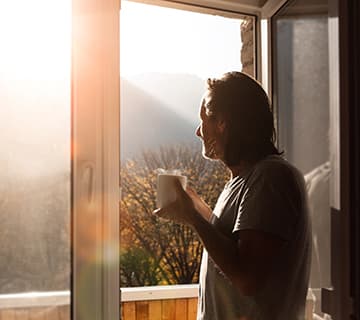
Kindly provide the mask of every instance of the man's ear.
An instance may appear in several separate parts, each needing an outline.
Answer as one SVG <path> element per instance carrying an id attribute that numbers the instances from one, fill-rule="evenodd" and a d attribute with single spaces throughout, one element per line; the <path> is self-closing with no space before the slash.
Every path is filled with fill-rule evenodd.
<path id="1" fill-rule="evenodd" d="M 217 128 L 219 133 L 224 133 L 226 126 L 225 120 L 223 119 L 219 119 L 217 123 Z"/>

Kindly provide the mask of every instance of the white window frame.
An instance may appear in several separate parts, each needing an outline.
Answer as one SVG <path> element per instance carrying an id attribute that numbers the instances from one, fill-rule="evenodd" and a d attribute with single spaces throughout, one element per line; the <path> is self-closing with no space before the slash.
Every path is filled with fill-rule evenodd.
<path id="1" fill-rule="evenodd" d="M 119 319 L 120 298 L 119 293 L 119 214 L 119 150 L 120 146 L 119 131 L 120 126 L 119 99 L 119 0 L 73 0 L 72 39 L 72 223 L 73 229 L 72 244 L 73 248 L 72 259 L 72 282 L 71 307 L 73 320 L 97 319 L 101 320 Z"/>

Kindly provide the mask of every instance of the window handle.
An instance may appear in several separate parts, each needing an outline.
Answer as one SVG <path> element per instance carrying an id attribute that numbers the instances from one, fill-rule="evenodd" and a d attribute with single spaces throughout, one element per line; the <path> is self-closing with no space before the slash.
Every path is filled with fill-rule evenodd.
<path id="1" fill-rule="evenodd" d="M 91 203 L 93 201 L 94 187 L 94 165 L 91 163 L 87 163 L 85 166 L 83 176 L 84 184 L 88 187 L 84 190 L 87 190 L 87 199 L 88 203 Z"/>

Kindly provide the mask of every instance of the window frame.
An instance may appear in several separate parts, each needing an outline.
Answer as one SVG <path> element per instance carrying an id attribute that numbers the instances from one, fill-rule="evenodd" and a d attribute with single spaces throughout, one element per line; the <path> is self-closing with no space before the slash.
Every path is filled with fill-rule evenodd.
<path id="1" fill-rule="evenodd" d="M 330 144 L 331 167 L 330 188 L 330 206 L 329 210 L 331 231 L 330 232 L 331 272 L 332 288 L 321 288 L 321 308 L 323 312 L 330 314 L 333 319 L 346 319 L 350 318 L 353 302 L 350 296 L 350 229 L 349 186 L 350 175 L 348 163 L 349 153 L 349 138 L 347 117 L 349 107 L 344 86 L 346 74 L 341 74 L 342 65 L 347 63 L 341 55 L 341 51 L 347 49 L 340 40 L 346 33 L 345 27 L 341 28 L 341 10 L 346 4 L 340 5 L 341 1 L 335 0 L 328 0 L 328 29 L 329 51 L 329 100 L 331 133 Z M 274 42 L 274 34 L 272 20 L 277 11 L 274 10 L 268 21 L 271 35 L 269 48 Z M 270 82 L 275 83 L 275 74 L 270 70 Z M 272 99 L 275 106 L 275 119 L 277 119 L 276 110 L 276 96 L 272 95 Z M 292 0 L 283 1 L 278 10 L 292 1 Z M 316 6 L 315 9 L 323 10 L 323 6 Z M 271 48 L 273 56 L 275 48 Z M 304 11 L 305 14 L 313 11 Z M 272 93 L 275 87 L 271 86 Z"/>
<path id="2" fill-rule="evenodd" d="M 71 318 L 75 320 L 96 319 L 119 319 L 120 307 L 119 276 L 119 196 L 120 177 L 119 170 L 120 149 L 119 124 L 120 119 L 119 106 L 119 1 L 73 0 L 72 15 L 72 181 L 72 271 Z"/>
<path id="3" fill-rule="evenodd" d="M 167 8 L 198 13 L 219 16 L 226 18 L 241 19 L 245 17 L 250 17 L 254 19 L 254 77 L 259 80 L 261 77 L 261 67 L 259 61 L 260 61 L 261 53 L 258 45 L 261 41 L 259 37 L 259 32 L 258 32 L 260 24 L 260 9 L 251 9 L 245 13 L 242 11 L 234 11 L 240 8 L 244 10 L 249 9 L 250 6 L 243 6 L 238 3 L 234 7 L 223 6 L 224 3 L 220 1 L 200 1 L 201 4 L 197 3 L 191 4 L 191 1 L 145 0 L 125 0 L 131 2 Z M 143 287 L 135 287 L 144 289 L 136 290 L 134 294 L 139 296 L 140 299 L 144 295 L 152 296 L 157 294 L 157 290 L 153 290 L 151 286 L 147 286 Z M 168 285 L 174 288 L 173 290 L 184 290 L 180 288 L 188 286 L 189 285 L 172 285 Z M 121 287 L 121 297 L 127 294 L 129 288 Z M 171 291 L 173 289 L 166 289 L 167 291 Z M 199 285 L 194 284 L 192 287 Z"/>

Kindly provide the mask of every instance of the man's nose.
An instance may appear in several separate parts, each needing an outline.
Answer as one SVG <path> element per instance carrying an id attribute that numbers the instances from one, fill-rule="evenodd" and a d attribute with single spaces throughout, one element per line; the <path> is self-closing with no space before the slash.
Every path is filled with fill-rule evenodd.
<path id="1" fill-rule="evenodd" d="M 200 124 L 196 129 L 195 134 L 197 135 L 195 136 L 201 137 L 200 126 Z"/>

